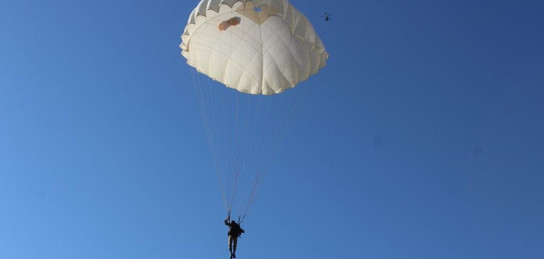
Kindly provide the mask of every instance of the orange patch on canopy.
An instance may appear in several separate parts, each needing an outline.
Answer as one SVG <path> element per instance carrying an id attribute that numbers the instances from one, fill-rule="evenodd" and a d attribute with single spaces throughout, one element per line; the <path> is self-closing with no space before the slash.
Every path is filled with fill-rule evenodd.
<path id="1" fill-rule="evenodd" d="M 234 17 L 230 19 L 222 22 L 222 23 L 219 24 L 218 29 L 221 31 L 223 31 L 227 29 L 232 26 L 236 26 L 236 25 L 240 24 L 241 20 L 241 18 L 239 17 Z"/>

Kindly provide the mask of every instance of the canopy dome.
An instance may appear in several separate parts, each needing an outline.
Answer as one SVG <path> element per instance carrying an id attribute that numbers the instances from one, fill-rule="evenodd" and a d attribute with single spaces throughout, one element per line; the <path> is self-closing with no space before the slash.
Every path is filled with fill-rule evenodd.
<path id="1" fill-rule="evenodd" d="M 325 66 L 328 55 L 320 39 L 316 34 L 309 20 L 286 0 L 202 0 L 190 15 L 188 23 L 182 36 L 181 53 L 187 59 L 187 63 L 211 78 L 220 82 L 229 87 L 245 93 L 267 95 L 280 93 L 287 89 L 292 88 Z"/>

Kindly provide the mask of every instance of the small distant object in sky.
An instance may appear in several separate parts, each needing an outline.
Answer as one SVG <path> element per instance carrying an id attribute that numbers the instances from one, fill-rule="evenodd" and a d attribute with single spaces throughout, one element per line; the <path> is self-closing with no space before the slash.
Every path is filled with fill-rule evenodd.
<path id="1" fill-rule="evenodd" d="M 332 13 L 324 12 L 324 15 L 322 16 L 325 21 L 328 22 L 332 19 L 333 18 L 331 18 L 333 14 Z"/>
<path id="2" fill-rule="evenodd" d="M 378 135 L 374 136 L 374 137 L 372 142 L 375 148 L 377 148 L 381 146 L 383 142 L 383 140 L 382 136 Z"/>

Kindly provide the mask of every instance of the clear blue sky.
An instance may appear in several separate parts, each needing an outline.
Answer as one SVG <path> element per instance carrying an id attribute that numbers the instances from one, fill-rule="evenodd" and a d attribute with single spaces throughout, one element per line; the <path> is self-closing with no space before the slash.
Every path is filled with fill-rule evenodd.
<path id="1" fill-rule="evenodd" d="M 544 0 L 507 1 L 453 0 L 431 1 L 334 1 L 292 0 L 293 4 L 310 18 L 330 54 L 329 65 L 303 85 L 313 88 L 291 127 L 287 142 L 261 187 L 256 202 L 244 227 L 248 232 L 239 242 L 238 258 L 370 258 L 374 259 L 497 258 L 544 259 L 544 32 Z M 197 0 L 116 1 L 96 0 L 1 0 L 0 5 L 0 259 L 73 259 L 228 258 L 223 208 L 189 67 L 179 53 L 180 35 Z M 325 10 L 334 13 L 333 20 L 326 24 L 320 17 Z"/>

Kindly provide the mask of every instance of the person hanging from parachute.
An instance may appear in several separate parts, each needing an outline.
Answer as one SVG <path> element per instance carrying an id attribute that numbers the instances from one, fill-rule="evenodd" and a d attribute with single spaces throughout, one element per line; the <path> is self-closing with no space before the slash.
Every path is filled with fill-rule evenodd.
<path id="1" fill-rule="evenodd" d="M 333 13 L 332 15 L 332 13 L 324 12 L 324 15 L 321 17 L 323 18 L 325 22 L 329 22 L 332 18 Z"/>
<path id="2" fill-rule="evenodd" d="M 230 219 L 230 213 L 229 211 L 227 219 L 224 220 L 224 224 L 228 226 L 229 227 L 228 236 L 228 242 L 229 250 L 231 254 L 230 258 L 236 258 L 236 254 L 235 256 L 237 245 L 237 240 L 239 236 L 245 232 L 236 221 Z"/>
<path id="3" fill-rule="evenodd" d="M 230 214 L 224 222 L 229 227 L 228 238 L 231 259 L 236 257 L 237 238 L 245 231 L 239 226 L 253 202 L 261 174 L 268 170 L 270 160 L 278 151 L 275 143 L 279 143 L 288 115 L 297 102 L 289 102 L 291 94 L 283 94 L 323 69 L 329 56 L 322 42 L 307 17 L 286 0 L 201 0 L 191 13 L 181 38 L 181 55 L 187 59 L 187 64 L 214 81 L 218 82 L 222 87 L 210 87 L 201 85 L 199 80 L 193 80 L 199 97 L 210 148 L 212 153 L 225 210 Z M 240 206 L 241 210 L 245 211 L 237 222 L 229 218 L 233 204 Z M 331 14 L 325 13 L 324 20 L 329 22 Z M 281 95 L 275 98 L 269 97 L 274 95 Z M 226 87 L 233 91 L 224 91 Z M 247 105 L 239 103 L 246 101 Z"/>

